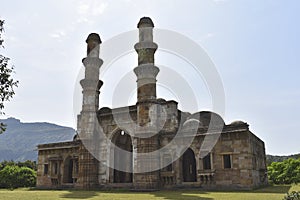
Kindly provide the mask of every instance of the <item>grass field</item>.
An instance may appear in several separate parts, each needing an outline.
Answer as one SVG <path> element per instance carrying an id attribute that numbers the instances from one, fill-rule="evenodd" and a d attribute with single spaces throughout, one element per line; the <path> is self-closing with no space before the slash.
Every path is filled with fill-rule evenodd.
<path id="1" fill-rule="evenodd" d="M 295 185 L 291 186 L 271 186 L 264 188 L 258 189 L 253 191 L 237 192 L 208 192 L 192 190 L 172 191 L 144 192 L 115 191 L 89 191 L 67 190 L 38 190 L 30 189 L 4 190 L 5 189 L 0 190 L 0 199 L 3 200 L 13 199 L 14 200 L 45 200 L 68 199 L 87 199 L 116 200 L 122 200 L 129 199 L 138 200 L 142 199 L 151 200 L 196 200 L 282 200 L 282 199 L 286 192 L 294 190 L 300 191 L 300 185 Z"/>

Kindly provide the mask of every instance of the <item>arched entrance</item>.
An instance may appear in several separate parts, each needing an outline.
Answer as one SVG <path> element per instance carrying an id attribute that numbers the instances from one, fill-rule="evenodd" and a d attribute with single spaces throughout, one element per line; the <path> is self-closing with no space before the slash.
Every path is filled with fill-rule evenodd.
<path id="1" fill-rule="evenodd" d="M 67 157 L 64 162 L 64 170 L 63 179 L 63 183 L 73 183 L 73 176 L 72 178 L 73 172 L 73 160 L 69 157 Z"/>
<path id="2" fill-rule="evenodd" d="M 126 171 L 122 171 L 115 169 L 113 169 L 113 182 L 116 183 L 131 183 L 132 181 L 132 173 L 127 171 L 132 171 L 132 162 L 133 162 L 132 158 L 132 154 L 125 154 L 121 152 L 116 148 L 114 148 L 112 152 L 113 154 L 113 158 L 114 166 L 122 166 Z M 113 137 L 112 142 L 118 147 L 123 150 L 130 152 L 132 152 L 132 141 L 130 135 L 123 131 L 117 131 Z"/>
<path id="3" fill-rule="evenodd" d="M 182 168 L 183 182 L 195 182 L 197 181 L 196 172 L 196 162 L 194 153 L 192 149 L 188 148 L 183 155 L 182 160 Z"/>

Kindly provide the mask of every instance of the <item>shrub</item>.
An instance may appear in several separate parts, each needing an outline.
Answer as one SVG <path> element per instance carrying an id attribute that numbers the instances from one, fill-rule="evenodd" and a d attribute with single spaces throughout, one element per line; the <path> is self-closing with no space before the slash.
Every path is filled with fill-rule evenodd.
<path id="1" fill-rule="evenodd" d="M 26 167 L 20 167 L 20 170 L 18 172 L 18 179 L 19 183 L 18 187 L 34 187 L 36 184 L 36 173 L 33 169 Z"/>
<path id="2" fill-rule="evenodd" d="M 36 182 L 36 172 L 33 170 L 27 167 L 12 166 L 8 165 L 7 164 L 0 172 L 0 186 L 1 188 L 5 188 L 14 189 L 20 187 L 31 187 L 35 186 Z"/>
<path id="3" fill-rule="evenodd" d="M 287 193 L 283 200 L 300 200 L 300 192 L 292 191 L 291 193 Z"/>

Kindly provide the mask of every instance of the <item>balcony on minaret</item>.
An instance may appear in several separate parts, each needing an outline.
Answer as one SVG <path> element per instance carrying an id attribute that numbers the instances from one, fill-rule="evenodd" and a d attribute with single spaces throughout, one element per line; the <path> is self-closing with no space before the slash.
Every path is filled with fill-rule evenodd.
<path id="1" fill-rule="evenodd" d="M 153 42 L 153 29 L 154 25 L 152 21 L 149 17 L 144 17 L 140 19 L 140 20 L 137 26 L 139 29 L 139 41 L 134 47 L 138 55 L 138 66 L 134 70 L 137 77 L 137 89 L 138 87 L 137 96 L 138 102 L 144 102 L 144 101 L 156 99 L 156 77 L 159 72 L 159 68 L 154 65 L 154 54 L 158 47 L 156 43 Z"/>
<path id="2" fill-rule="evenodd" d="M 81 80 L 80 83 L 83 89 L 83 96 L 82 111 L 88 111 L 95 112 L 98 110 L 99 106 L 99 90 L 103 83 L 100 79 L 99 81 L 99 76 L 100 68 L 103 63 L 103 61 L 99 58 L 101 41 L 100 36 L 96 33 L 91 33 L 86 40 L 87 46 L 87 55 L 82 61 L 85 68 L 85 75 L 84 79 Z"/>

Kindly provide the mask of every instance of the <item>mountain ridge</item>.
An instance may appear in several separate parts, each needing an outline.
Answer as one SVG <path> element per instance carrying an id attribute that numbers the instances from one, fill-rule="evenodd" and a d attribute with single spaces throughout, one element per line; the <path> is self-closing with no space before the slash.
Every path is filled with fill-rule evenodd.
<path id="1" fill-rule="evenodd" d="M 61 142 L 68 141 L 72 140 L 75 134 L 75 130 L 72 128 L 58 125 L 46 122 L 38 122 L 22 123 L 19 119 L 13 118 L 9 118 L 7 119 L 0 119 L 0 122 L 6 124 L 6 131 L 0 135 L 0 161 L 7 160 L 19 161 L 32 160 L 37 160 L 37 145 L 40 144 Z"/>

